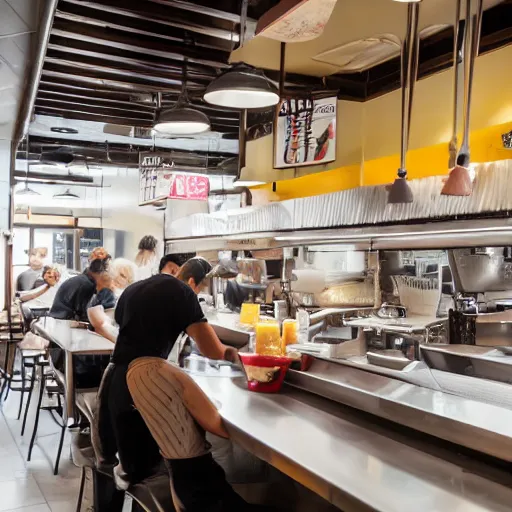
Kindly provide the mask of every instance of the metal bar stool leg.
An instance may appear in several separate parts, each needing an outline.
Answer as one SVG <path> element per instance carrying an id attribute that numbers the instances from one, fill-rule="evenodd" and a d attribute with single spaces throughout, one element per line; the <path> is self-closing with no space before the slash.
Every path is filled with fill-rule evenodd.
<path id="1" fill-rule="evenodd" d="M 84 491 L 86 478 L 86 468 L 82 466 L 81 471 L 81 476 L 80 485 L 77 503 L 76 512 L 81 512 L 81 508 Z"/>
<path id="2" fill-rule="evenodd" d="M 31 399 L 35 383 L 36 373 L 37 366 L 34 364 L 30 383 L 30 387 L 28 393 L 27 403 L 26 403 L 24 416 L 22 426 L 21 432 L 21 436 L 23 436 L 25 431 L 27 419 L 31 401 Z M 41 371 L 44 371 L 43 367 Z"/>
<path id="3" fill-rule="evenodd" d="M 67 419 L 66 421 L 63 414 L 63 424 L 61 428 L 61 431 L 59 444 L 54 469 L 54 475 L 57 475 L 58 473 L 60 458 L 63 446 L 64 439 L 67 427 Z"/>
<path id="4" fill-rule="evenodd" d="M 25 357 L 24 359 L 22 352 L 21 355 L 21 366 L 20 370 L 21 374 L 20 395 L 20 400 L 18 414 L 17 419 L 19 420 L 21 418 L 21 414 L 23 409 L 23 405 L 24 399 L 26 374 L 25 373 Z"/>
<path id="5" fill-rule="evenodd" d="M 33 432 L 32 435 L 29 447 L 27 461 L 31 460 L 32 451 L 35 443 L 37 433 L 41 404 L 43 399 L 46 382 L 46 376 L 43 369 L 41 380 L 39 397 L 37 406 Z"/>

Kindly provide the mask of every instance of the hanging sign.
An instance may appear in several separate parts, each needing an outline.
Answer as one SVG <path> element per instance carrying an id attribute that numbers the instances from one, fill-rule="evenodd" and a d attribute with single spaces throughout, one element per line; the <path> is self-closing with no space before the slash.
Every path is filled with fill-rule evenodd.
<path id="1" fill-rule="evenodd" d="M 274 138 L 274 168 L 283 168 L 316 165 L 334 161 L 336 157 L 336 129 L 337 97 L 332 97 L 317 100 L 309 99 L 290 99 L 282 101 L 276 123 L 276 128 Z"/>
<path id="2" fill-rule="evenodd" d="M 158 203 L 167 199 L 194 200 L 207 201 L 209 193 L 209 181 L 208 177 L 200 174 L 180 172 L 175 166 L 170 155 L 162 153 L 150 152 L 152 153 L 141 153 L 139 166 L 140 170 L 139 183 L 139 205 L 144 205 Z"/>

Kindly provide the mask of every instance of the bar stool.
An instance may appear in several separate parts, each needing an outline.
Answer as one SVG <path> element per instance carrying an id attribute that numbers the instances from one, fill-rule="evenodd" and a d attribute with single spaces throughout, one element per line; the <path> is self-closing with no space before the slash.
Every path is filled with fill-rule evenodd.
<path id="1" fill-rule="evenodd" d="M 166 469 L 162 464 L 162 471 L 136 484 L 132 484 L 124 473 L 120 464 L 116 466 L 106 466 L 99 464 L 100 454 L 97 452 L 94 473 L 95 511 L 98 512 L 118 510 L 120 496 L 129 495 L 133 501 L 132 512 L 175 512 L 170 489 L 170 480 Z M 98 424 L 95 420 L 97 399 L 96 392 L 88 391 L 82 391 L 77 393 L 76 405 L 78 410 L 89 420 L 91 432 L 91 438 L 93 446 L 97 445 L 94 440 L 99 440 Z M 112 491 L 117 488 L 117 493 Z M 120 507 L 122 508 L 122 501 Z"/>
<path id="2" fill-rule="evenodd" d="M 27 461 L 31 461 L 32 451 L 37 437 L 37 433 L 39 422 L 40 410 L 48 410 L 61 429 L 59 443 L 54 468 L 54 475 L 58 474 L 59 465 L 65 434 L 67 427 L 67 416 L 66 409 L 63 405 L 64 391 L 65 389 L 63 377 L 59 372 L 52 368 L 51 365 L 47 367 L 43 367 L 42 371 L 39 396 L 36 413 L 33 431 L 29 446 Z M 41 405 L 46 391 L 49 395 L 57 395 L 57 405 Z M 60 421 L 53 416 L 53 411 L 57 411 L 60 417 Z"/>

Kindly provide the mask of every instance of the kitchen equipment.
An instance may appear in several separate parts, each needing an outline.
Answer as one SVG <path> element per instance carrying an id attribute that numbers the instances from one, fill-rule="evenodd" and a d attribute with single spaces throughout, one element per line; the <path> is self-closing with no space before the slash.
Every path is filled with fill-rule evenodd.
<path id="1" fill-rule="evenodd" d="M 388 350 L 380 352 L 368 352 L 367 357 L 368 363 L 383 367 L 401 371 L 412 362 L 412 361 L 407 358 L 398 350 Z"/>
<path id="2" fill-rule="evenodd" d="M 441 297 L 441 292 L 438 280 L 427 278 L 420 278 L 415 276 L 397 275 L 392 277 L 398 292 L 401 304 L 403 304 L 407 310 L 409 315 L 413 314 L 433 317 L 436 317 Z"/>
<path id="3" fill-rule="evenodd" d="M 475 324 L 475 344 L 479 346 L 494 347 L 500 346 L 503 347 L 512 347 L 512 309 L 504 312 L 484 314 L 480 314 L 476 317 Z"/>
<path id="4" fill-rule="evenodd" d="M 482 347 L 466 345 L 425 345 L 421 347 L 421 354 L 423 359 L 430 368 L 452 373 L 512 384 L 512 357 L 505 354 L 500 351 L 491 349 L 487 347 Z"/>
<path id="5" fill-rule="evenodd" d="M 247 377 L 247 384 L 250 391 L 266 393 L 275 393 L 280 390 L 287 371 L 293 359 L 288 357 L 282 357 L 266 356 L 255 354 L 240 353 L 240 357 L 244 366 Z"/>
<path id="6" fill-rule="evenodd" d="M 466 0 L 466 17 L 464 33 L 464 121 L 463 141 L 457 159 L 456 165 L 453 169 L 441 192 L 442 195 L 465 196 L 471 195 L 473 187 L 469 173 L 470 156 L 469 141 L 470 115 L 471 101 L 475 59 L 478 54 L 483 10 L 483 0 L 478 0 L 477 11 L 473 16 L 471 6 L 473 0 Z"/>
<path id="7" fill-rule="evenodd" d="M 401 93 L 402 91 L 401 103 L 402 113 L 400 167 L 397 173 L 398 176 L 389 189 L 388 204 L 407 203 L 411 203 L 413 200 L 412 192 L 406 180 L 407 175 L 406 164 L 406 160 L 409 138 L 409 131 L 411 116 L 414 87 L 416 80 L 418 64 L 419 48 L 418 31 L 419 3 L 416 2 L 407 4 L 408 11 L 407 22 L 407 30 L 406 37 L 403 43 L 401 58 Z"/>

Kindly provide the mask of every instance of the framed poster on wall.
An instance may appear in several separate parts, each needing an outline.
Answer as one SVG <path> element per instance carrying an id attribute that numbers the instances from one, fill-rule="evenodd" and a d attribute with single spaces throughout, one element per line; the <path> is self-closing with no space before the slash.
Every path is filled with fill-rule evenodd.
<path id="1" fill-rule="evenodd" d="M 334 161 L 336 157 L 336 129 L 337 99 L 335 96 L 321 99 L 288 99 L 282 101 L 276 121 L 276 127 L 274 137 L 274 168 L 284 168 L 301 166 L 316 165 Z"/>

